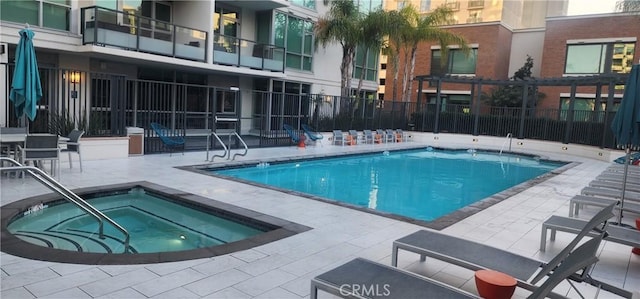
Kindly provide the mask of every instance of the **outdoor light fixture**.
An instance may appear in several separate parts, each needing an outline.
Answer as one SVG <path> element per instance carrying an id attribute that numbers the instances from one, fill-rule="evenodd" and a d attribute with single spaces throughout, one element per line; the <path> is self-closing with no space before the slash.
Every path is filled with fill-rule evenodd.
<path id="1" fill-rule="evenodd" d="M 69 71 L 69 78 L 70 84 L 71 82 L 73 86 L 73 90 L 70 93 L 71 98 L 73 99 L 77 99 L 78 97 L 78 93 L 76 89 L 76 85 L 81 82 L 80 81 L 81 76 L 80 72 L 75 71 L 71 71 L 70 73 Z"/>
<path id="2" fill-rule="evenodd" d="M 76 84 L 80 82 L 80 72 L 72 71 L 71 73 L 70 71 L 69 78 L 70 82 Z"/>

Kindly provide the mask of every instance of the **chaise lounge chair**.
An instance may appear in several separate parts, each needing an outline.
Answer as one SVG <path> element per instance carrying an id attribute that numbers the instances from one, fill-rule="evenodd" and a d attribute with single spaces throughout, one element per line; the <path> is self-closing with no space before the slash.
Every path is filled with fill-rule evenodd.
<path id="1" fill-rule="evenodd" d="M 590 187 L 586 187 L 582 189 L 581 193 L 584 195 L 594 196 L 598 196 L 602 197 L 609 198 L 621 199 L 622 195 L 621 189 L 615 190 L 617 189 L 602 188 Z M 640 201 L 640 192 L 635 192 L 628 190 L 625 193 L 625 200 Z"/>
<path id="2" fill-rule="evenodd" d="M 391 267 L 360 258 L 357 258 L 334 269 L 319 275 L 311 280 L 311 299 L 317 298 L 318 290 L 322 290 L 337 296 L 347 298 L 480 298 L 478 296 L 435 280 L 417 275 L 398 268 Z M 549 277 L 539 286 L 528 285 L 527 289 L 533 291 L 527 298 L 535 299 L 548 297 L 553 298 L 565 298 L 564 296 L 550 292 L 562 281 L 568 278 L 581 269 L 589 268 L 598 261 L 596 255 L 602 235 L 586 242 L 567 255 Z"/>
<path id="3" fill-rule="evenodd" d="M 614 204 L 610 204 L 592 217 L 584 227 L 568 245 L 550 261 L 546 263 L 536 259 L 515 254 L 505 250 L 429 230 L 421 230 L 394 241 L 392 249 L 392 265 L 397 266 L 399 249 L 420 254 L 420 261 L 425 261 L 427 256 L 454 264 L 475 271 L 483 269 L 489 269 L 505 273 L 515 278 L 520 286 L 525 288 L 529 285 L 536 283 L 551 272 L 585 236 L 600 226 L 604 227 L 607 220 L 613 216 Z M 584 271 L 579 275 L 572 275 L 571 280 L 582 281 L 595 285 L 599 285 L 603 289 L 631 299 L 630 292 L 594 279 L 590 277 L 588 271 Z M 535 277 L 531 278 L 541 267 L 542 268 Z"/>
<path id="4" fill-rule="evenodd" d="M 308 138 L 314 142 L 318 142 L 322 147 L 322 142 L 323 136 L 322 134 L 317 132 L 307 125 L 306 124 L 302 124 L 301 126 L 304 131 L 308 137 Z"/>
<path id="5" fill-rule="evenodd" d="M 587 223 L 585 220 L 554 215 L 553 215 L 543 223 L 541 233 L 540 250 L 544 252 L 546 249 L 547 231 L 551 230 L 550 240 L 554 242 L 557 230 L 570 233 L 579 233 Z M 603 240 L 635 247 L 640 247 L 640 231 L 616 225 L 608 225 L 606 230 L 607 232 Z"/>
<path id="6" fill-rule="evenodd" d="M 594 180 L 589 183 L 589 187 L 604 188 L 621 190 L 622 188 L 622 180 L 618 181 L 619 182 L 614 181 Z M 640 184 L 634 183 L 633 183 L 629 180 L 627 180 L 626 189 L 627 191 L 636 192 L 640 192 Z M 636 181 L 636 182 L 640 181 L 640 180 Z"/>
<path id="7" fill-rule="evenodd" d="M 569 212 L 569 217 L 579 216 L 579 210 L 582 206 L 586 205 L 599 207 L 603 207 L 607 206 L 611 204 L 616 204 L 620 201 L 616 199 L 605 198 L 592 196 L 580 195 L 576 195 L 570 199 Z M 640 214 L 640 203 L 632 201 L 625 201 L 624 206 L 624 210 L 630 212 Z M 621 208 L 617 205 L 614 209 L 618 210 Z"/>
<path id="8" fill-rule="evenodd" d="M 289 125 L 287 124 L 283 124 L 283 127 L 287 133 L 290 137 L 293 142 L 293 143 L 298 144 L 301 140 L 301 136 L 303 136 L 303 134 L 296 133 L 293 128 Z"/>
<path id="9" fill-rule="evenodd" d="M 171 130 L 164 126 L 158 123 L 150 123 L 153 130 L 160 139 L 166 149 L 169 149 L 170 155 L 175 151 L 181 148 L 183 156 L 184 154 L 185 145 L 185 141 L 182 136 L 176 135 L 174 130 Z"/>

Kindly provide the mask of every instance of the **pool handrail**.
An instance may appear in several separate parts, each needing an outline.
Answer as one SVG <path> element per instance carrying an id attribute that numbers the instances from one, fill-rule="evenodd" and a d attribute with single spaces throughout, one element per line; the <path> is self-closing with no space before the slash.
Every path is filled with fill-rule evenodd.
<path id="1" fill-rule="evenodd" d="M 242 153 L 235 153 L 232 158 L 231 160 L 235 160 L 236 156 L 245 156 L 248 152 L 248 147 L 244 140 L 241 137 L 238 133 L 234 131 L 233 133 L 238 139 L 242 144 L 244 148 L 244 152 Z"/>
<path id="2" fill-rule="evenodd" d="M 27 172 L 35 179 L 51 190 L 61 195 L 67 200 L 77 206 L 88 214 L 96 218 L 99 224 L 99 235 L 100 239 L 104 239 L 104 227 L 103 220 L 108 222 L 125 235 L 124 246 L 124 251 L 125 253 L 129 252 L 130 235 L 126 229 L 125 229 L 113 220 L 97 209 L 73 192 L 65 187 L 43 171 L 36 167 L 23 165 L 13 159 L 5 157 L 0 157 L 0 162 L 8 162 L 17 166 L 7 167 L 0 167 L 0 173 L 4 171 L 9 171 L 22 170 Z"/>
<path id="3" fill-rule="evenodd" d="M 215 158 L 215 157 L 219 157 L 223 158 L 227 156 L 227 155 L 230 151 L 221 139 L 217 133 L 212 131 L 210 135 L 207 138 L 206 160 L 212 163 Z M 224 151 L 222 155 L 213 155 L 210 160 L 209 158 L 209 157 L 210 136 L 214 136 L 216 140 L 220 143 L 223 148 Z"/>

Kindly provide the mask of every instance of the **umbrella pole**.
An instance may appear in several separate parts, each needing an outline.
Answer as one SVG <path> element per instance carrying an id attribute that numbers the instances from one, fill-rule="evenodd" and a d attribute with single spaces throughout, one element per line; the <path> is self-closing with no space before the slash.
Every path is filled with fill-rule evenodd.
<path id="1" fill-rule="evenodd" d="M 620 212 L 618 216 L 618 225 L 622 225 L 622 215 L 624 210 L 624 206 L 626 187 L 627 181 L 628 169 L 630 161 L 630 146 L 626 146 L 626 154 L 624 170 L 622 186 L 621 201 Z"/>

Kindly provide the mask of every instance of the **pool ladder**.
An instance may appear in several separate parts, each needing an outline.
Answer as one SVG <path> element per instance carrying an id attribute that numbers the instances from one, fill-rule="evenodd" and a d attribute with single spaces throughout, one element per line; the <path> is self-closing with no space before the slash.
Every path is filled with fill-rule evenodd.
<path id="1" fill-rule="evenodd" d="M 211 136 L 213 136 L 220 143 L 224 150 L 223 154 L 219 155 L 213 155 L 209 160 L 209 151 L 210 141 L 209 136 L 207 139 L 206 160 L 212 163 L 215 157 L 220 157 L 222 158 L 227 157 L 227 160 L 235 160 L 236 156 L 245 156 L 248 152 L 248 147 L 245 142 L 237 132 L 233 131 L 234 132 L 228 133 L 228 146 L 223 142 L 219 135 L 215 132 L 211 132 Z M 234 135 L 242 144 L 245 150 L 241 153 L 236 153 L 231 157 L 231 142 Z"/>
<path id="2" fill-rule="evenodd" d="M 59 194 L 68 201 L 74 204 L 82 210 L 97 220 L 99 225 L 99 235 L 100 239 L 105 239 L 104 232 L 104 220 L 110 224 L 125 235 L 124 246 L 124 252 L 128 254 L 130 246 L 130 235 L 127 230 L 83 199 L 65 187 L 43 171 L 36 167 L 23 165 L 13 159 L 5 157 L 0 157 L 0 164 L 4 164 L 5 161 L 16 166 L 8 167 L 0 167 L 0 173 L 6 171 L 15 171 L 19 170 L 28 173 L 35 179 L 51 190 Z"/>
<path id="3" fill-rule="evenodd" d="M 508 133 L 505 138 L 507 139 L 503 142 L 503 143 L 500 150 L 499 154 L 502 155 L 503 151 L 504 148 L 507 143 L 507 141 L 509 145 L 508 150 L 511 151 L 512 145 L 512 133 Z"/>

